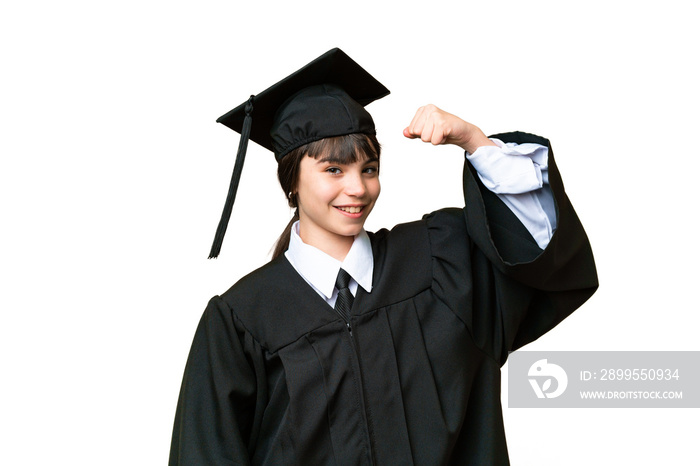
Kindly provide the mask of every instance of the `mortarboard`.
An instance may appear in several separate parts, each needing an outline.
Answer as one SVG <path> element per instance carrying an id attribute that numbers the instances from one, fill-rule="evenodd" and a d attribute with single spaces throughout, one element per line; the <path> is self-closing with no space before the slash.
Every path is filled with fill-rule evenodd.
<path id="1" fill-rule="evenodd" d="M 287 77 L 220 117 L 217 121 L 241 134 L 236 160 L 228 194 L 209 257 L 214 258 L 218 256 L 231 213 L 245 157 L 248 138 L 273 152 L 278 162 L 291 151 L 305 144 L 328 137 L 357 133 L 375 134 L 374 122 L 364 106 L 389 94 L 389 90 L 374 78 L 341 50 L 335 47 Z"/>

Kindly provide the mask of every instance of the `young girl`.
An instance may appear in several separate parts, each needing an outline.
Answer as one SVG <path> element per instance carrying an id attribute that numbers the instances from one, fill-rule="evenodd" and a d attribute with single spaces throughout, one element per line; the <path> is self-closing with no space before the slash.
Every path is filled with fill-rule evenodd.
<path id="1" fill-rule="evenodd" d="M 439 210 L 418 221 L 370 234 L 362 228 L 379 195 L 380 150 L 373 123 L 364 106 L 389 91 L 336 48 L 219 119 L 242 134 L 242 155 L 248 136 L 276 153 L 281 186 L 297 213 L 279 241 L 273 260 L 210 301 L 196 332 L 185 372 L 174 426 L 170 464 L 236 464 L 291 465 L 359 464 L 480 465 L 509 464 L 500 403 L 500 369 L 508 354 L 551 329 L 586 300 L 597 287 L 595 268 L 587 238 L 566 196 L 547 139 L 523 133 L 507 133 L 489 139 L 476 127 L 431 105 L 419 109 L 403 135 L 435 144 L 455 144 L 467 152 L 464 174 L 465 208 Z M 212 255 L 218 254 L 241 167 L 239 162 Z"/>

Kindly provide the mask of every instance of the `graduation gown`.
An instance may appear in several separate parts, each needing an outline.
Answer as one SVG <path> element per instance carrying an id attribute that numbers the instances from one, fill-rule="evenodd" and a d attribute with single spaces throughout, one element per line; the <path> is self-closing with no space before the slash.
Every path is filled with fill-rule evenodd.
<path id="1" fill-rule="evenodd" d="M 375 262 L 372 293 L 359 289 L 352 307 L 349 327 L 299 275 L 283 255 L 238 281 L 231 289 L 209 301 L 196 333 L 185 371 L 175 421 L 170 457 L 170 465 L 390 465 L 508 465 L 500 395 L 501 368 L 510 352 L 541 336 L 581 305 L 597 289 L 597 278 L 592 254 L 586 235 L 565 193 L 550 148 L 549 177 L 557 209 L 558 227 L 545 251 L 540 250 L 524 226 L 499 199 L 482 185 L 468 161 L 464 171 L 465 209 L 442 209 L 418 221 L 370 234 Z M 548 140 L 522 132 L 495 135 L 506 142 L 534 142 L 549 146 Z"/>

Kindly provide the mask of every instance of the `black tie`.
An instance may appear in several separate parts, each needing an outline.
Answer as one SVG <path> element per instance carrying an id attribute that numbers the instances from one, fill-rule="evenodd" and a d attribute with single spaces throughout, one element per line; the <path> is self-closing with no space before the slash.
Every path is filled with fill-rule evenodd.
<path id="1" fill-rule="evenodd" d="M 347 324 L 349 323 L 350 317 L 350 309 L 351 309 L 354 297 L 349 289 L 349 285 L 351 278 L 347 272 L 341 268 L 338 274 L 335 285 L 338 290 L 337 300 L 334 308 Z"/>

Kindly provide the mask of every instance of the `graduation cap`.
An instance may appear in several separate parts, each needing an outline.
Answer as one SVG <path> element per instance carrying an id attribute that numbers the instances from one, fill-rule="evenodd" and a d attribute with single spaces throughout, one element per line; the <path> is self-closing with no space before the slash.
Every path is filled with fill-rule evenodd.
<path id="1" fill-rule="evenodd" d="M 287 77 L 220 117 L 217 121 L 241 134 L 236 160 L 227 198 L 209 257 L 214 258 L 218 256 L 230 216 L 243 166 L 248 140 L 250 139 L 273 152 L 278 162 L 291 151 L 303 145 L 325 138 L 356 133 L 375 134 L 374 122 L 364 106 L 389 94 L 389 90 L 380 83 L 341 50 L 335 47 Z"/>

